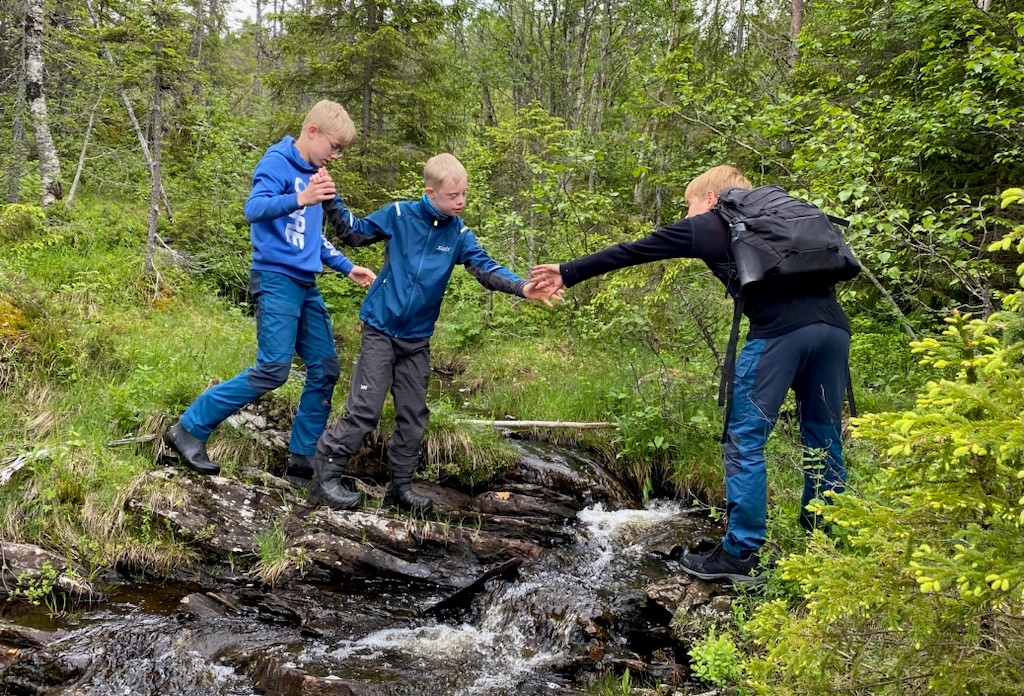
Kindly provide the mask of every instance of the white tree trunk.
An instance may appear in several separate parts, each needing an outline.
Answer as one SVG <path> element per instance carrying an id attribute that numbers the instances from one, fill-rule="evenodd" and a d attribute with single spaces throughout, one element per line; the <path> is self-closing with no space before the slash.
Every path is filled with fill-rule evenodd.
<path id="1" fill-rule="evenodd" d="M 102 100 L 102 94 L 97 101 L 90 114 L 88 125 L 83 140 L 81 151 L 73 181 L 64 204 L 65 208 L 70 208 L 73 202 L 83 169 L 86 157 L 88 145 L 98 109 Z"/>
<path id="2" fill-rule="evenodd" d="M 154 260 L 158 230 L 159 209 L 163 190 L 161 168 L 162 112 L 162 70 L 158 61 L 155 69 L 154 82 L 152 142 L 151 177 L 151 195 L 148 224 L 148 232 L 145 265 L 146 276 L 156 276 L 156 270 Z M 159 44 L 155 51 L 159 56 L 160 50 Z"/>
<path id="3" fill-rule="evenodd" d="M 43 0 L 28 0 L 26 8 L 24 29 L 25 51 L 25 79 L 26 97 L 32 118 L 43 188 L 41 203 L 43 207 L 51 206 L 56 200 L 62 197 L 60 178 L 60 162 L 50 134 L 44 87 L 44 71 L 42 51 L 43 11 Z"/>

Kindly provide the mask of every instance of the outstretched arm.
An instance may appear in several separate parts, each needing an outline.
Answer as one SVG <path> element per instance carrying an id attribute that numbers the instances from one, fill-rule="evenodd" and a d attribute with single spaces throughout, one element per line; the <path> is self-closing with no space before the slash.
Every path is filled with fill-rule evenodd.
<path id="1" fill-rule="evenodd" d="M 340 197 L 335 196 L 323 203 L 324 216 L 339 239 L 348 246 L 355 247 L 364 246 L 385 240 L 389 237 L 383 230 L 367 218 L 359 218 L 346 208 Z"/>
<path id="2" fill-rule="evenodd" d="M 553 306 L 551 300 L 562 301 L 564 291 L 559 287 L 554 287 L 550 285 L 546 285 L 536 279 L 530 279 L 523 288 L 523 296 L 529 299 L 542 302 L 551 308 Z"/>
<path id="3" fill-rule="evenodd" d="M 498 263 L 480 246 L 472 232 L 466 231 L 460 259 L 471 274 L 487 289 L 504 292 L 529 299 L 543 302 L 551 307 L 551 298 L 561 300 L 561 291 L 556 288 L 539 287 L 535 280 L 525 281 L 511 271 Z"/>
<path id="4" fill-rule="evenodd" d="M 365 246 L 388 238 L 387 233 L 367 218 L 359 218 L 346 208 L 340 197 L 336 193 L 323 201 L 324 217 L 340 240 L 348 246 L 354 247 Z M 326 169 L 322 167 L 311 179 L 311 186 L 314 180 L 326 179 L 331 182 L 332 192 L 335 188 Z"/>

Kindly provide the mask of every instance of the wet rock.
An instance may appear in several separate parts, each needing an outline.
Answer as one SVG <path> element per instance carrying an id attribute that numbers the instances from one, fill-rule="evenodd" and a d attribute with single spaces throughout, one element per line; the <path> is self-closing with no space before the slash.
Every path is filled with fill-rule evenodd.
<path id="1" fill-rule="evenodd" d="M 239 555 L 258 556 L 260 538 L 274 528 L 283 536 L 281 560 L 287 566 L 278 582 L 285 582 L 301 573 L 327 572 L 326 579 L 371 576 L 397 577 L 457 589 L 465 588 L 510 559 L 539 558 L 544 550 L 529 540 L 492 532 L 484 528 L 484 515 L 467 525 L 465 519 L 451 520 L 438 515 L 430 520 L 407 516 L 386 508 L 338 512 L 310 506 L 293 491 L 249 484 L 224 477 L 195 477 L 171 468 L 147 473 L 148 480 L 129 504 L 130 508 L 172 525 L 214 564 Z"/>
<path id="2" fill-rule="evenodd" d="M 567 506 L 551 502 L 535 497 L 512 492 L 499 490 L 486 492 L 479 495 L 473 500 L 474 509 L 487 513 L 524 516 L 531 515 L 561 519 L 573 519 L 577 511 Z"/>
<path id="3" fill-rule="evenodd" d="M 255 691 L 266 696 L 357 696 L 367 693 L 366 689 L 360 684 L 334 677 L 325 678 L 312 676 L 299 668 L 286 666 L 281 660 L 273 657 L 259 658 L 252 678 Z"/>
<path id="4" fill-rule="evenodd" d="M 607 470 L 598 462 L 575 451 L 546 445 L 542 448 L 531 442 L 516 442 L 516 446 L 520 453 L 519 461 L 508 474 L 508 479 L 536 485 L 571 497 L 585 506 L 598 502 L 604 502 L 615 508 L 639 506 L 639 496 L 620 478 Z"/>
<path id="5" fill-rule="evenodd" d="M 178 614 L 188 618 L 200 620 L 217 617 L 222 617 L 238 613 L 240 608 L 235 600 L 224 594 L 210 593 L 192 593 L 181 599 L 177 610 Z"/>
<path id="6" fill-rule="evenodd" d="M 5 694 L 37 694 L 52 693 L 50 690 L 73 681 L 81 676 L 85 665 L 75 659 L 64 656 L 52 654 L 44 649 L 21 654 L 8 666 L 0 671 L 0 683 Z"/>
<path id="7" fill-rule="evenodd" d="M 53 632 L 24 627 L 3 620 L 0 624 L 0 645 L 13 646 L 21 648 L 28 647 L 36 648 L 46 646 L 66 634 L 65 630 L 61 629 Z"/>
<path id="8" fill-rule="evenodd" d="M 684 574 L 648 587 L 646 591 L 648 596 L 653 603 L 661 607 L 672 616 L 669 627 L 674 638 L 685 645 L 706 634 L 709 629 L 731 621 L 733 596 L 727 587 L 714 583 L 705 582 Z"/>
<path id="9" fill-rule="evenodd" d="M 100 598 L 100 593 L 89 583 L 82 579 L 85 573 L 62 558 L 38 546 L 0 541 L 0 597 L 13 601 L 24 599 L 39 602 L 55 592 L 76 601 L 88 601 Z"/>

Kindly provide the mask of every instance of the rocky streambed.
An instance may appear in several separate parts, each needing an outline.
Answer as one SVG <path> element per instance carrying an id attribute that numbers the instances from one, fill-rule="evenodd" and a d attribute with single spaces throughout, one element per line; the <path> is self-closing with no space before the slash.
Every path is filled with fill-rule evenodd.
<path id="1" fill-rule="evenodd" d="M 421 520 L 382 506 L 341 513 L 309 506 L 300 491 L 269 475 L 255 484 L 222 477 L 198 478 L 172 467 L 148 472 L 135 488 L 127 509 L 146 524 L 179 536 L 194 555 L 189 571 L 114 573 L 92 584 L 64 560 L 33 547 L 4 543 L 2 581 L 9 598 L 0 628 L 0 694 L 166 694 L 227 696 L 247 694 L 484 695 L 578 693 L 598 675 L 630 672 L 634 680 L 673 686 L 680 693 L 707 693 L 691 684 L 686 655 L 689 640 L 708 622 L 731 611 L 728 589 L 690 580 L 676 564 L 681 551 L 713 537 L 706 516 L 666 500 L 645 505 L 597 463 L 572 451 L 521 443 L 518 464 L 503 480 L 474 493 L 416 483 L 417 492 L 434 498 L 436 511 Z M 23 588 L 45 587 L 58 599 L 32 607 Z M 373 500 L 384 491 L 364 485 Z"/>

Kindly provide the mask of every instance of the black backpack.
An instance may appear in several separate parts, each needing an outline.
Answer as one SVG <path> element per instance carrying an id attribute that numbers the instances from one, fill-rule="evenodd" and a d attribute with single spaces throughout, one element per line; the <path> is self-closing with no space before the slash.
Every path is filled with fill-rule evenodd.
<path id="1" fill-rule="evenodd" d="M 729 188 L 722 192 L 714 209 L 729 225 L 729 263 L 712 268 L 734 299 L 734 317 L 719 390 L 719 406 L 725 407 L 722 441 L 725 441 L 730 416 L 738 334 L 745 296 L 760 289 L 775 290 L 788 287 L 829 288 L 839 282 L 853 279 L 860 271 L 860 265 L 842 236 L 839 226 L 848 226 L 847 221 L 830 216 L 811 204 L 788 195 L 780 186 L 772 185 L 751 189 Z M 848 376 L 848 391 L 851 415 L 856 413 L 851 383 Z"/>

